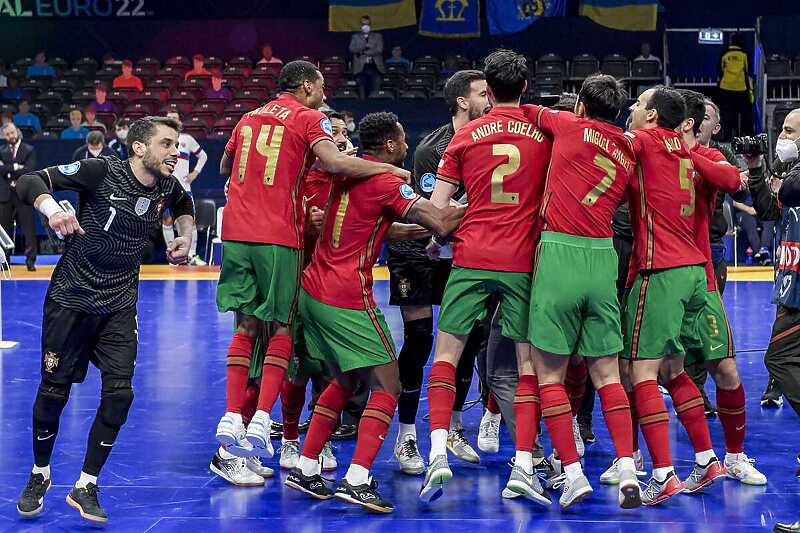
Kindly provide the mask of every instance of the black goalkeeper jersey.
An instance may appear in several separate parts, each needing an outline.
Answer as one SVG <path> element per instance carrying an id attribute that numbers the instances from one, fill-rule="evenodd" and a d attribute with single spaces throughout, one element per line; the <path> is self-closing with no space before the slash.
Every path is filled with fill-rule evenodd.
<path id="1" fill-rule="evenodd" d="M 194 214 L 193 202 L 173 176 L 158 179 L 154 187 L 146 187 L 133 175 L 129 162 L 109 156 L 43 169 L 32 174 L 40 179 L 31 179 L 21 184 L 20 197 L 32 204 L 41 193 L 47 192 L 41 185 L 42 180 L 50 191 L 70 190 L 79 192 L 78 220 L 85 233 L 67 236 L 65 252 L 56 266 L 46 296 L 64 307 L 91 314 L 107 314 L 131 307 L 137 304 L 139 273 L 143 251 L 147 245 L 150 233 L 159 226 L 164 208 L 171 208 L 174 218 Z"/>

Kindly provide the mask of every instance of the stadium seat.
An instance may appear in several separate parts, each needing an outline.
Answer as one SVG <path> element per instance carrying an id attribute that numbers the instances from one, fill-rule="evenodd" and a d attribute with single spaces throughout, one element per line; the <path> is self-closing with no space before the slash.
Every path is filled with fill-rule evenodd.
<path id="1" fill-rule="evenodd" d="M 604 73 L 613 76 L 618 79 L 630 78 L 630 64 L 628 58 L 620 54 L 611 54 L 604 57 L 600 70 Z"/>
<path id="2" fill-rule="evenodd" d="M 416 76 L 409 76 L 406 80 L 405 87 L 409 90 L 422 89 L 426 91 L 426 92 L 434 89 L 436 82 L 436 78 L 432 76 L 422 76 L 418 75 Z"/>
<path id="3" fill-rule="evenodd" d="M 182 132 L 186 133 L 193 136 L 197 139 L 202 140 L 206 138 L 208 131 L 206 127 L 198 126 L 183 126 Z"/>
<path id="4" fill-rule="evenodd" d="M 191 62 L 189 58 L 184 56 L 173 56 L 175 57 L 168 58 L 165 62 L 165 67 L 167 66 L 183 68 L 187 70 L 191 68 Z"/>
<path id="5" fill-rule="evenodd" d="M 647 60 L 643 60 L 641 61 L 632 61 L 631 69 L 633 78 L 642 79 L 649 79 L 653 80 L 661 77 L 661 67 L 659 61 Z"/>
<path id="6" fill-rule="evenodd" d="M 341 87 L 334 92 L 333 97 L 335 99 L 358 99 L 359 95 L 357 90 L 347 87 Z"/>
<path id="7" fill-rule="evenodd" d="M 86 73 L 91 76 L 98 68 L 98 64 L 96 60 L 90 57 L 84 57 L 79 59 L 73 64 L 73 68 L 76 68 Z"/>
<path id="8" fill-rule="evenodd" d="M 115 99 L 127 101 L 128 100 L 134 99 L 140 95 L 140 93 L 137 89 L 133 88 L 122 88 L 111 90 L 108 95 L 108 99 L 114 102 Z M 149 90 L 161 90 L 158 88 L 149 88 Z"/>
<path id="9" fill-rule="evenodd" d="M 72 98 L 72 102 L 81 106 L 84 106 L 95 99 L 95 94 L 94 90 L 84 89 L 73 93 Z"/>
<path id="10" fill-rule="evenodd" d="M 230 68 L 236 68 L 242 70 L 244 75 L 246 75 L 252 71 L 252 62 L 249 58 L 242 56 L 238 56 L 228 61 L 226 66 L 226 70 Z"/>
<path id="11" fill-rule="evenodd" d="M 424 90 L 417 89 L 413 90 L 404 90 L 399 93 L 399 98 L 405 100 L 428 99 L 428 94 Z"/>
<path id="12" fill-rule="evenodd" d="M 107 112 L 98 112 L 96 116 L 98 122 L 100 122 L 106 126 L 108 132 L 113 132 L 114 124 L 117 120 L 117 116 L 115 113 Z"/>
<path id="13" fill-rule="evenodd" d="M 136 95 L 133 99 L 140 101 L 148 101 L 152 102 L 156 105 L 160 105 L 162 103 L 167 99 L 169 95 L 169 91 L 163 88 L 149 88 Z"/>
<path id="14" fill-rule="evenodd" d="M 56 134 L 53 130 L 44 129 L 33 137 L 36 139 L 45 140 L 57 140 L 60 136 L 60 132 Z"/>
<path id="15" fill-rule="evenodd" d="M 225 129 L 230 128 L 231 131 L 235 127 L 238 122 L 239 118 L 232 115 L 226 115 L 214 122 L 213 127 L 215 129 Z"/>
<path id="16" fill-rule="evenodd" d="M 440 70 L 438 65 L 422 63 L 415 63 L 411 71 L 412 76 L 428 75 L 433 76 L 438 76 Z"/>
<path id="17" fill-rule="evenodd" d="M 166 101 L 166 105 L 177 110 L 182 114 L 190 112 L 192 109 L 196 100 L 194 94 L 188 91 L 181 90 L 172 94 Z"/>
<path id="18" fill-rule="evenodd" d="M 765 70 L 768 77 L 786 77 L 792 75 L 792 64 L 788 57 L 778 54 L 772 54 L 766 59 Z"/>
<path id="19" fill-rule="evenodd" d="M 301 61 L 307 61 L 312 63 L 316 65 L 317 63 L 316 59 L 310 56 L 306 55 L 301 55 L 303 56 L 296 57 L 295 60 Z"/>
<path id="20" fill-rule="evenodd" d="M 275 79 L 270 76 L 253 75 L 245 79 L 242 85 L 242 89 L 265 89 L 269 91 L 277 89 L 277 83 Z"/>
<path id="21" fill-rule="evenodd" d="M 227 105 L 224 111 L 227 113 L 238 113 L 243 114 L 257 108 L 262 102 L 255 99 L 245 98 L 237 98 Z"/>
<path id="22" fill-rule="evenodd" d="M 277 63 L 264 63 L 260 64 L 257 64 L 252 73 L 268 73 L 273 75 L 276 79 L 279 75 L 282 65 Z"/>
<path id="23" fill-rule="evenodd" d="M 155 78 L 145 85 L 145 88 L 150 89 L 163 89 L 169 92 L 176 89 L 181 82 L 181 78 L 174 76 L 168 76 L 160 75 L 156 78 Z"/>
<path id="24" fill-rule="evenodd" d="M 224 61 L 216 56 L 205 57 L 204 68 L 210 71 L 219 70 L 223 69 L 224 65 Z"/>
<path id="25" fill-rule="evenodd" d="M 207 138 L 212 138 L 220 140 L 227 140 L 230 136 L 234 128 L 229 128 L 225 127 L 218 128 L 214 127 Z"/>
<path id="26" fill-rule="evenodd" d="M 581 54 L 572 58 L 570 66 L 570 78 L 581 80 L 599 71 L 599 63 L 596 57 L 590 54 Z"/>
<path id="27" fill-rule="evenodd" d="M 424 55 L 414 60 L 414 66 L 421 65 L 425 65 L 432 66 L 438 70 L 440 69 L 442 63 L 440 59 L 431 55 Z"/>
<path id="28" fill-rule="evenodd" d="M 144 116 L 151 115 L 156 111 L 157 105 L 155 101 L 140 101 L 139 100 L 129 103 L 125 110 L 125 117 L 132 113 L 140 113 Z"/>
<path id="29" fill-rule="evenodd" d="M 406 64 L 390 64 L 386 66 L 386 74 L 403 75 L 407 74 L 409 70 L 409 66 Z"/>
<path id="30" fill-rule="evenodd" d="M 391 90 L 386 90 L 380 89 L 368 95 L 368 98 L 372 100 L 392 100 L 396 99 L 395 91 Z"/>
<path id="31" fill-rule="evenodd" d="M 151 57 L 146 57 L 139 59 L 136 63 L 136 68 L 141 70 L 142 72 L 153 75 L 157 73 L 161 69 L 161 64 L 159 60 L 155 58 Z"/>
<path id="32" fill-rule="evenodd" d="M 39 117 L 41 123 L 45 124 L 51 115 L 54 114 L 54 110 L 53 110 L 47 105 L 37 101 L 31 104 L 31 112 L 35 114 Z M 9 111 L 14 112 L 16 111 L 13 107 L 9 105 Z M 2 111 L 5 112 L 6 110 L 6 105 L 2 106 Z"/>
<path id="33" fill-rule="evenodd" d="M 64 100 L 71 100 L 72 95 L 76 88 L 74 84 L 68 79 L 61 78 L 54 80 L 49 89 L 56 92 L 60 94 Z"/>
<path id="34" fill-rule="evenodd" d="M 265 88 L 259 87 L 257 88 L 252 88 L 242 89 L 234 93 L 234 99 L 244 99 L 255 100 L 261 102 L 266 101 L 270 92 Z M 224 109 L 224 102 L 222 105 Z"/>
<path id="35" fill-rule="evenodd" d="M 121 75 L 121 66 L 117 65 L 107 65 L 100 69 L 94 72 L 94 78 L 100 78 L 106 80 L 111 81 L 118 76 Z"/>
<path id="36" fill-rule="evenodd" d="M 29 139 L 34 137 L 36 133 L 36 130 L 31 126 L 22 125 L 18 125 L 18 129 L 22 132 L 23 138 Z"/>
<path id="37" fill-rule="evenodd" d="M 793 74 L 797 76 L 800 76 L 800 55 L 799 55 L 794 58 L 793 63 Z"/>
<path id="38" fill-rule="evenodd" d="M 87 76 L 86 72 L 76 67 L 72 67 L 62 72 L 59 79 L 64 79 L 69 81 L 77 87 L 82 85 Z"/>
<path id="39" fill-rule="evenodd" d="M 55 112 L 60 109 L 63 104 L 65 99 L 61 93 L 54 91 L 50 90 L 42 93 L 37 97 L 36 102 L 43 105 L 47 106 L 51 111 L 51 113 Z"/>
<path id="40" fill-rule="evenodd" d="M 198 235 L 205 235 L 204 244 L 205 252 L 202 257 L 207 261 L 209 260 L 209 252 L 211 245 L 211 236 L 216 224 L 216 213 L 217 209 L 214 200 L 205 198 L 195 200 L 195 219 Z"/>
<path id="41" fill-rule="evenodd" d="M 192 110 L 193 113 L 209 113 L 213 115 L 223 112 L 226 105 L 224 101 L 212 99 L 206 99 L 208 100 L 196 101 L 194 106 Z"/>
<path id="42" fill-rule="evenodd" d="M 158 77 L 177 77 L 181 82 L 184 78 L 185 72 L 189 69 L 187 69 L 181 65 L 166 65 L 158 71 Z"/>
<path id="43" fill-rule="evenodd" d="M 29 57 L 23 57 L 25 58 L 21 58 L 14 62 L 15 66 L 22 70 L 26 69 L 34 63 L 33 58 Z"/>
<path id="44" fill-rule="evenodd" d="M 56 130 L 60 131 L 70 126 L 69 119 L 62 116 L 54 116 L 49 119 L 46 124 L 45 127 L 50 130 Z"/>
<path id="45" fill-rule="evenodd" d="M 181 83 L 179 86 L 180 89 L 191 89 L 196 88 L 203 92 L 211 86 L 211 79 L 210 75 L 206 75 L 198 75 L 192 76 Z"/>
<path id="46" fill-rule="evenodd" d="M 51 57 L 53 58 L 48 58 L 47 63 L 56 70 L 57 74 L 65 70 L 69 67 L 68 62 L 64 59 L 60 57 Z"/>

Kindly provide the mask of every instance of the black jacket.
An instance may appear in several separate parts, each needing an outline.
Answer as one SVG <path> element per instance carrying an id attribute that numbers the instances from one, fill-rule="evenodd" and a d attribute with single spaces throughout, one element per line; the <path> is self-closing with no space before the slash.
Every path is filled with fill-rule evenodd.
<path id="1" fill-rule="evenodd" d="M 15 183 L 24 174 L 34 171 L 37 167 L 35 152 L 33 146 L 22 142 L 19 146 L 16 156 L 12 161 L 12 147 L 7 144 L 0 149 L 0 202 L 8 202 L 11 198 L 12 182 Z M 14 170 L 14 162 L 23 166 L 18 170 Z"/>

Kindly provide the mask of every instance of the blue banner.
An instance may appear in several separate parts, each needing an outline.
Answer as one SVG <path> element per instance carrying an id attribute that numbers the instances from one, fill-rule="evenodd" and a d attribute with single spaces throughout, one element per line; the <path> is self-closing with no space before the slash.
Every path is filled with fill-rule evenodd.
<path id="1" fill-rule="evenodd" d="M 480 0 L 423 0 L 420 18 L 419 35 L 440 38 L 452 38 L 456 39 L 478 37 L 480 36 Z"/>
<path id="2" fill-rule="evenodd" d="M 565 16 L 566 0 L 487 0 L 487 15 L 490 34 L 496 35 L 520 32 L 542 17 Z"/>

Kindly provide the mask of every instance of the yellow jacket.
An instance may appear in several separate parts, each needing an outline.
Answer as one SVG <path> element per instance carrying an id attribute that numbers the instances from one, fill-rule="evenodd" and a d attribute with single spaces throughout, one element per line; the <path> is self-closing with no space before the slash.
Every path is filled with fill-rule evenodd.
<path id="1" fill-rule="evenodd" d="M 721 67 L 722 75 L 719 82 L 719 88 L 728 91 L 741 92 L 750 90 L 750 81 L 748 77 L 748 61 L 747 54 L 739 46 L 730 46 L 721 59 Z"/>

